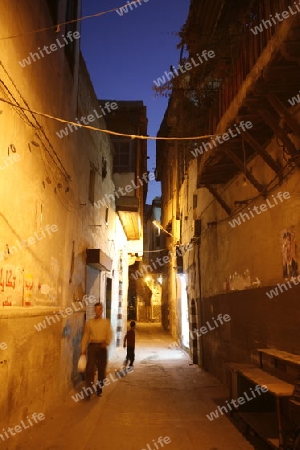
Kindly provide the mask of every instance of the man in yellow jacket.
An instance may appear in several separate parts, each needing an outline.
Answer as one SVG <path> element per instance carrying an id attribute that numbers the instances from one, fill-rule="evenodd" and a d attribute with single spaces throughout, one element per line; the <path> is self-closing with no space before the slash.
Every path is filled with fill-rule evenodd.
<path id="1" fill-rule="evenodd" d="M 102 397 L 102 391 L 103 381 L 106 375 L 107 355 L 107 348 L 110 344 L 112 339 L 112 330 L 109 319 L 102 319 L 103 309 L 103 305 L 100 303 L 95 303 L 95 318 L 88 321 L 86 324 L 81 346 L 81 354 L 86 354 L 86 348 L 88 344 L 88 351 L 86 371 L 86 385 L 88 393 L 88 400 L 93 392 L 94 380 L 94 371 L 96 366 L 98 370 L 98 379 L 96 393 L 98 397 Z"/>

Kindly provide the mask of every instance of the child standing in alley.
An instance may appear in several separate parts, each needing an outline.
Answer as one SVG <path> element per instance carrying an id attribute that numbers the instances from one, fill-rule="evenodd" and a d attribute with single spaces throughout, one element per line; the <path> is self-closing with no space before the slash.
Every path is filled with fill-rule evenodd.
<path id="1" fill-rule="evenodd" d="M 133 363 L 135 359 L 135 328 L 136 324 L 135 321 L 131 321 L 130 324 L 130 328 L 127 332 L 124 338 L 124 342 L 123 347 L 126 348 L 126 340 L 127 342 L 127 353 L 126 358 L 124 362 L 124 366 L 126 367 L 129 360 L 130 364 L 129 367 L 133 367 Z"/>

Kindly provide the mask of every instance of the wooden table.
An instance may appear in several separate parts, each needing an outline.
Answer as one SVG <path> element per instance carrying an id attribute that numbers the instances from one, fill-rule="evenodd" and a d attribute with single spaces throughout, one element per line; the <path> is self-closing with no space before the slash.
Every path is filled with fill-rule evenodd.
<path id="1" fill-rule="evenodd" d="M 283 449 L 283 428 L 282 423 L 280 399 L 286 397 L 292 396 L 294 390 L 294 386 L 271 375 L 259 368 L 251 364 L 227 363 L 226 365 L 230 370 L 230 371 L 235 373 L 236 381 L 236 386 L 238 386 L 238 376 L 241 376 L 247 379 L 252 383 L 259 385 L 263 385 L 267 387 L 269 393 L 275 397 L 276 405 L 276 414 L 278 437 L 278 441 L 279 449 Z M 271 443 L 275 446 L 276 439 L 272 439 Z M 231 386 L 231 395 L 233 390 Z"/>

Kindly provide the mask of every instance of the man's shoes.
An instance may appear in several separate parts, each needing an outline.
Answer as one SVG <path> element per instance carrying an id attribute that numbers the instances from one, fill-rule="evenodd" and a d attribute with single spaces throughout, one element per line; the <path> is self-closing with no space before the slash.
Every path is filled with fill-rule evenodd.
<path id="1" fill-rule="evenodd" d="M 97 392 L 96 395 L 98 397 L 102 397 L 102 392 Z"/>

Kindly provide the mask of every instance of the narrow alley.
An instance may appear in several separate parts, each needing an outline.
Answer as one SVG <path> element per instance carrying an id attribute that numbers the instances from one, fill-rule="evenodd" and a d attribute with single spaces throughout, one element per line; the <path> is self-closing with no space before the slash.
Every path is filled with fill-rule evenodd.
<path id="1" fill-rule="evenodd" d="M 114 450 L 123 449 L 130 450 L 153 449 L 162 448 L 157 439 L 169 437 L 169 444 L 162 444 L 170 450 L 191 450 L 198 448 L 205 450 L 249 450 L 253 448 L 244 438 L 225 415 L 211 421 L 205 416 L 225 402 L 226 391 L 223 385 L 214 377 L 203 371 L 196 365 L 192 365 L 189 358 L 159 325 L 140 323 L 137 329 L 137 341 L 136 360 L 133 372 L 104 388 L 102 399 L 92 395 L 90 402 L 83 400 L 76 402 L 70 397 L 66 398 L 64 406 L 55 411 L 39 425 L 23 433 L 22 445 L 18 448 L 24 450 L 40 449 L 47 450 Z M 125 352 L 122 348 L 110 363 L 107 374 L 120 367 L 124 358 Z"/>
<path id="2" fill-rule="evenodd" d="M 300 450 L 300 90 L 300 1 L 274 0 L 2 0 L 0 22 L 0 450 L 197 450 Z"/>

